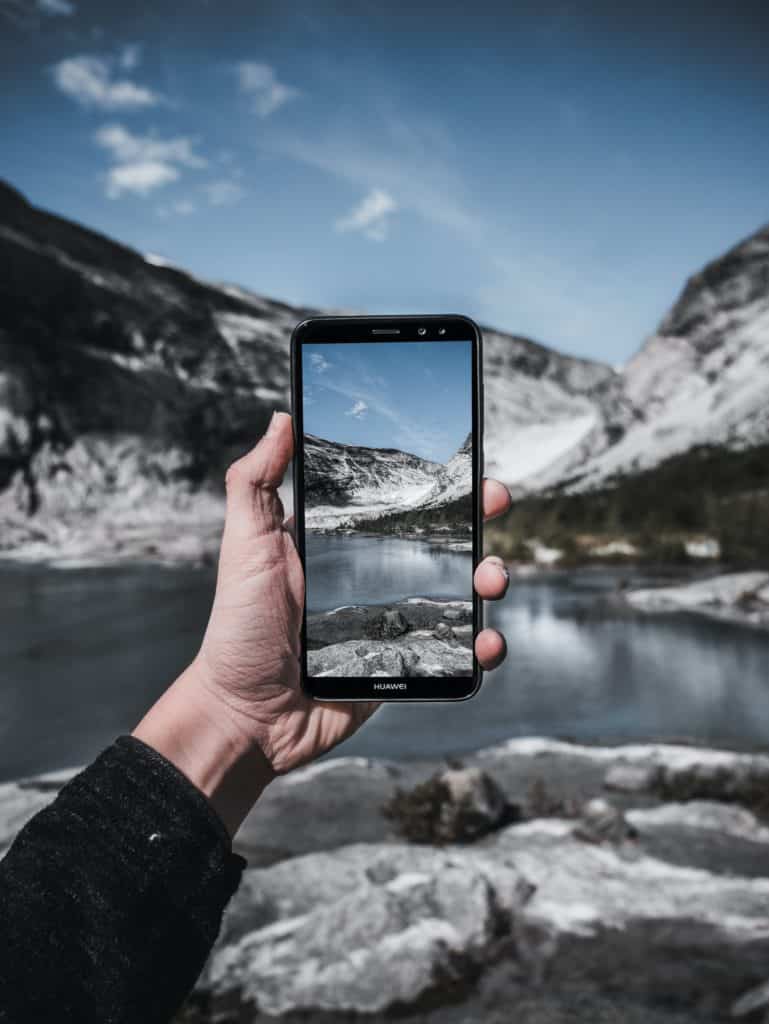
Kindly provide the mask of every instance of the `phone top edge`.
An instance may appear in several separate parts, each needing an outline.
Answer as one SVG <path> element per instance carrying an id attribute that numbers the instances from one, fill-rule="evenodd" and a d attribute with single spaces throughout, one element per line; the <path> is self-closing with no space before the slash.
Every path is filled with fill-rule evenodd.
<path id="1" fill-rule="evenodd" d="M 448 314 L 402 315 L 397 314 L 369 316 L 360 315 L 344 316 L 329 315 L 305 318 L 296 325 L 291 336 L 291 348 L 308 343 L 386 342 L 406 340 L 428 342 L 471 340 L 482 345 L 482 330 L 476 322 L 463 314 Z M 370 337 L 377 325 L 381 329 L 386 326 L 398 331 L 403 337 Z M 437 323 L 445 328 L 444 333 L 438 336 L 431 330 L 430 337 L 419 334 L 420 325 L 433 328 Z"/>

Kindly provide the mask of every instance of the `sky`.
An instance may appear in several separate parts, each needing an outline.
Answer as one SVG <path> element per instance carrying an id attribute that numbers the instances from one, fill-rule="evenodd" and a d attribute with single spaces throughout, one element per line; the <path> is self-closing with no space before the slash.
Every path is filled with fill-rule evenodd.
<path id="1" fill-rule="evenodd" d="M 36 203 L 213 280 L 238 283 L 267 296 L 318 308 L 379 313 L 459 313 L 572 353 L 619 365 L 631 356 L 673 302 L 688 275 L 769 220 L 769 60 L 769 4 L 752 2 L 649 4 L 645 2 L 414 2 L 247 0 L 111 3 L 98 0 L 0 0 L 0 174 Z"/>
<path id="2" fill-rule="evenodd" d="M 467 341 L 403 342 L 389 341 L 381 342 L 302 345 L 304 432 L 343 444 L 397 449 L 445 464 L 464 442 L 472 428 L 472 343 Z"/>

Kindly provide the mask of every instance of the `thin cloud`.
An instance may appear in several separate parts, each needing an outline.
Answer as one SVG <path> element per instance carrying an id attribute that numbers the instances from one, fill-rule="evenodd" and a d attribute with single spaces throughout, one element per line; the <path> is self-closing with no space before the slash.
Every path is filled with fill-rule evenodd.
<path id="1" fill-rule="evenodd" d="M 345 415 L 353 417 L 357 419 L 364 419 L 368 410 L 368 405 L 362 400 L 357 400 L 351 408 L 345 412 Z"/>
<path id="2" fill-rule="evenodd" d="M 36 8 L 41 13 L 48 16 L 61 16 L 68 17 L 74 15 L 76 11 L 76 6 L 68 0 L 36 0 Z"/>
<path id="3" fill-rule="evenodd" d="M 156 212 L 159 217 L 166 218 L 173 216 L 189 216 L 198 211 L 195 203 L 188 199 L 181 199 L 169 204 L 158 207 Z"/>
<path id="4" fill-rule="evenodd" d="M 110 124 L 103 127 L 96 133 L 95 142 L 109 154 L 112 164 L 107 173 L 106 193 L 109 198 L 118 198 L 126 192 L 142 196 L 179 179 L 182 168 L 200 168 L 206 166 L 207 161 L 194 151 L 195 141 L 187 136 L 168 139 L 133 134 L 121 124 Z"/>
<path id="5" fill-rule="evenodd" d="M 135 162 L 131 164 L 115 166 L 108 171 L 106 193 L 109 198 L 113 199 L 118 198 L 124 193 L 129 192 L 142 196 L 146 195 L 160 187 L 174 181 L 179 178 L 179 172 L 177 168 L 159 161 L 146 160 Z"/>
<path id="6" fill-rule="evenodd" d="M 222 179 L 210 182 L 202 186 L 202 190 L 206 196 L 209 205 L 216 207 L 233 205 L 239 202 L 245 194 L 245 190 L 239 183 L 226 179 Z"/>
<path id="7" fill-rule="evenodd" d="M 138 66 L 141 60 L 141 45 L 136 43 L 125 45 L 119 53 L 118 62 L 121 68 L 125 70 L 133 70 Z"/>
<path id="8" fill-rule="evenodd" d="M 455 170 L 456 162 L 451 144 L 434 125 L 420 130 L 390 116 L 381 123 L 375 140 L 368 139 L 354 126 L 312 137 L 284 137 L 272 140 L 270 146 L 273 151 L 337 178 L 372 191 L 380 189 L 398 198 L 398 209 L 413 212 L 429 224 L 448 229 L 472 244 L 484 247 L 488 242 L 488 226 L 465 199 L 466 186 Z"/>
<path id="9" fill-rule="evenodd" d="M 394 199 L 386 190 L 379 188 L 374 188 L 344 217 L 336 221 L 336 230 L 342 233 L 349 232 L 359 232 L 371 240 L 380 242 L 386 239 L 389 228 L 389 218 L 398 208 Z"/>
<path id="10" fill-rule="evenodd" d="M 329 368 L 330 370 L 332 364 L 320 353 L 310 353 L 310 362 L 315 371 L 319 374 L 325 373 Z"/>
<path id="11" fill-rule="evenodd" d="M 300 95 L 299 90 L 280 81 L 272 67 L 264 62 L 244 61 L 236 65 L 240 91 L 251 98 L 254 111 L 262 118 L 266 118 Z"/>
<path id="12" fill-rule="evenodd" d="M 113 77 L 114 59 L 88 55 L 81 55 L 60 60 L 52 69 L 54 83 L 61 92 L 84 107 L 106 110 L 131 110 L 157 106 L 163 98 L 151 89 L 128 79 Z"/>
<path id="13" fill-rule="evenodd" d="M 359 404 L 365 406 L 364 416 L 370 413 L 387 418 L 393 425 L 393 444 L 402 450 L 411 452 L 425 458 L 435 459 L 445 445 L 445 436 L 440 432 L 427 431 L 424 424 L 411 421 L 397 404 L 392 404 L 379 392 L 365 390 L 360 387 L 360 376 L 356 375 L 354 384 L 345 379 L 326 378 L 323 382 L 324 388 L 351 400 L 354 404 L 344 415 L 355 415 L 354 411 Z"/>

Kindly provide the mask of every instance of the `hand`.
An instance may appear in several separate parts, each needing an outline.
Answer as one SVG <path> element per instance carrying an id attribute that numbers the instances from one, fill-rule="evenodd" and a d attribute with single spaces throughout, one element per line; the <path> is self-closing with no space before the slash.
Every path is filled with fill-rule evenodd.
<path id="1" fill-rule="evenodd" d="M 211 799 L 232 832 L 269 780 L 319 756 L 353 734 L 378 706 L 375 702 L 321 703 L 306 696 L 300 688 L 300 632 L 304 599 L 304 578 L 301 563 L 277 491 L 294 451 L 290 416 L 277 412 L 256 448 L 231 466 L 226 476 L 227 508 L 214 603 L 201 649 L 191 666 L 144 719 L 134 734 L 174 761 Z M 501 558 L 488 557 L 476 567 L 474 587 L 485 600 L 503 597 L 509 581 Z M 476 654 L 483 668 L 494 668 L 505 658 L 505 641 L 495 630 L 485 629 L 476 637 Z M 511 499 L 504 485 L 484 480 L 484 511 L 488 519 L 507 510 Z M 183 712 L 186 725 L 171 719 Z"/>

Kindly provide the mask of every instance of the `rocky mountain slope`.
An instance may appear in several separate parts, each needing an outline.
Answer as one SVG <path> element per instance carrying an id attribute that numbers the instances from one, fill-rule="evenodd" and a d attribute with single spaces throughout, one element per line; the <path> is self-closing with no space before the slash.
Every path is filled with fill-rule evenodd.
<path id="1" fill-rule="evenodd" d="M 40 558 L 65 551 L 74 557 L 158 556 L 188 557 L 216 535 L 222 512 L 221 481 L 224 465 L 253 442 L 274 407 L 287 407 L 288 337 L 295 322 L 309 312 L 267 300 L 233 287 L 211 285 L 81 227 L 30 206 L 18 192 L 0 184 L 0 548 Z"/>
<path id="2" fill-rule="evenodd" d="M 352 527 L 360 520 L 368 521 L 407 510 L 438 509 L 470 493 L 472 485 L 471 436 L 467 439 L 445 466 L 396 449 L 383 449 L 341 444 L 305 434 L 305 479 L 306 523 L 310 528 L 323 530 Z"/>
<path id="3" fill-rule="evenodd" d="M 237 287 L 212 284 L 30 205 L 19 192 L 0 183 L 0 550 L 18 557 L 105 560 L 141 557 L 190 560 L 213 550 L 222 514 L 221 478 L 225 464 L 252 443 L 273 408 L 288 407 L 288 338 L 293 324 L 311 311 L 268 300 Z M 581 492 L 658 463 L 694 445 L 720 445 L 729 450 L 769 441 L 769 229 L 762 230 L 693 277 L 660 328 L 621 373 L 597 362 L 565 356 L 526 339 L 485 330 L 486 468 L 522 493 L 536 493 L 554 487 Z M 439 471 L 403 465 L 409 487 L 430 501 L 428 486 L 441 488 Z"/>
<path id="4" fill-rule="evenodd" d="M 591 453 L 580 464 L 564 467 L 574 474 L 573 484 L 579 489 L 595 487 L 616 476 L 645 470 L 696 446 L 720 446 L 738 451 L 769 441 L 769 225 L 736 246 L 689 279 L 680 296 L 655 333 L 625 367 L 622 376 L 622 407 L 631 414 L 606 450 Z M 557 483 L 559 467 L 550 466 L 549 479 Z"/>
<path id="5" fill-rule="evenodd" d="M 624 394 L 622 376 L 606 364 L 564 355 L 529 340 L 484 328 L 485 450 L 486 471 L 517 489 L 528 490 L 561 478 L 568 470 L 603 451 L 623 435 L 635 418 L 634 410 Z"/>

